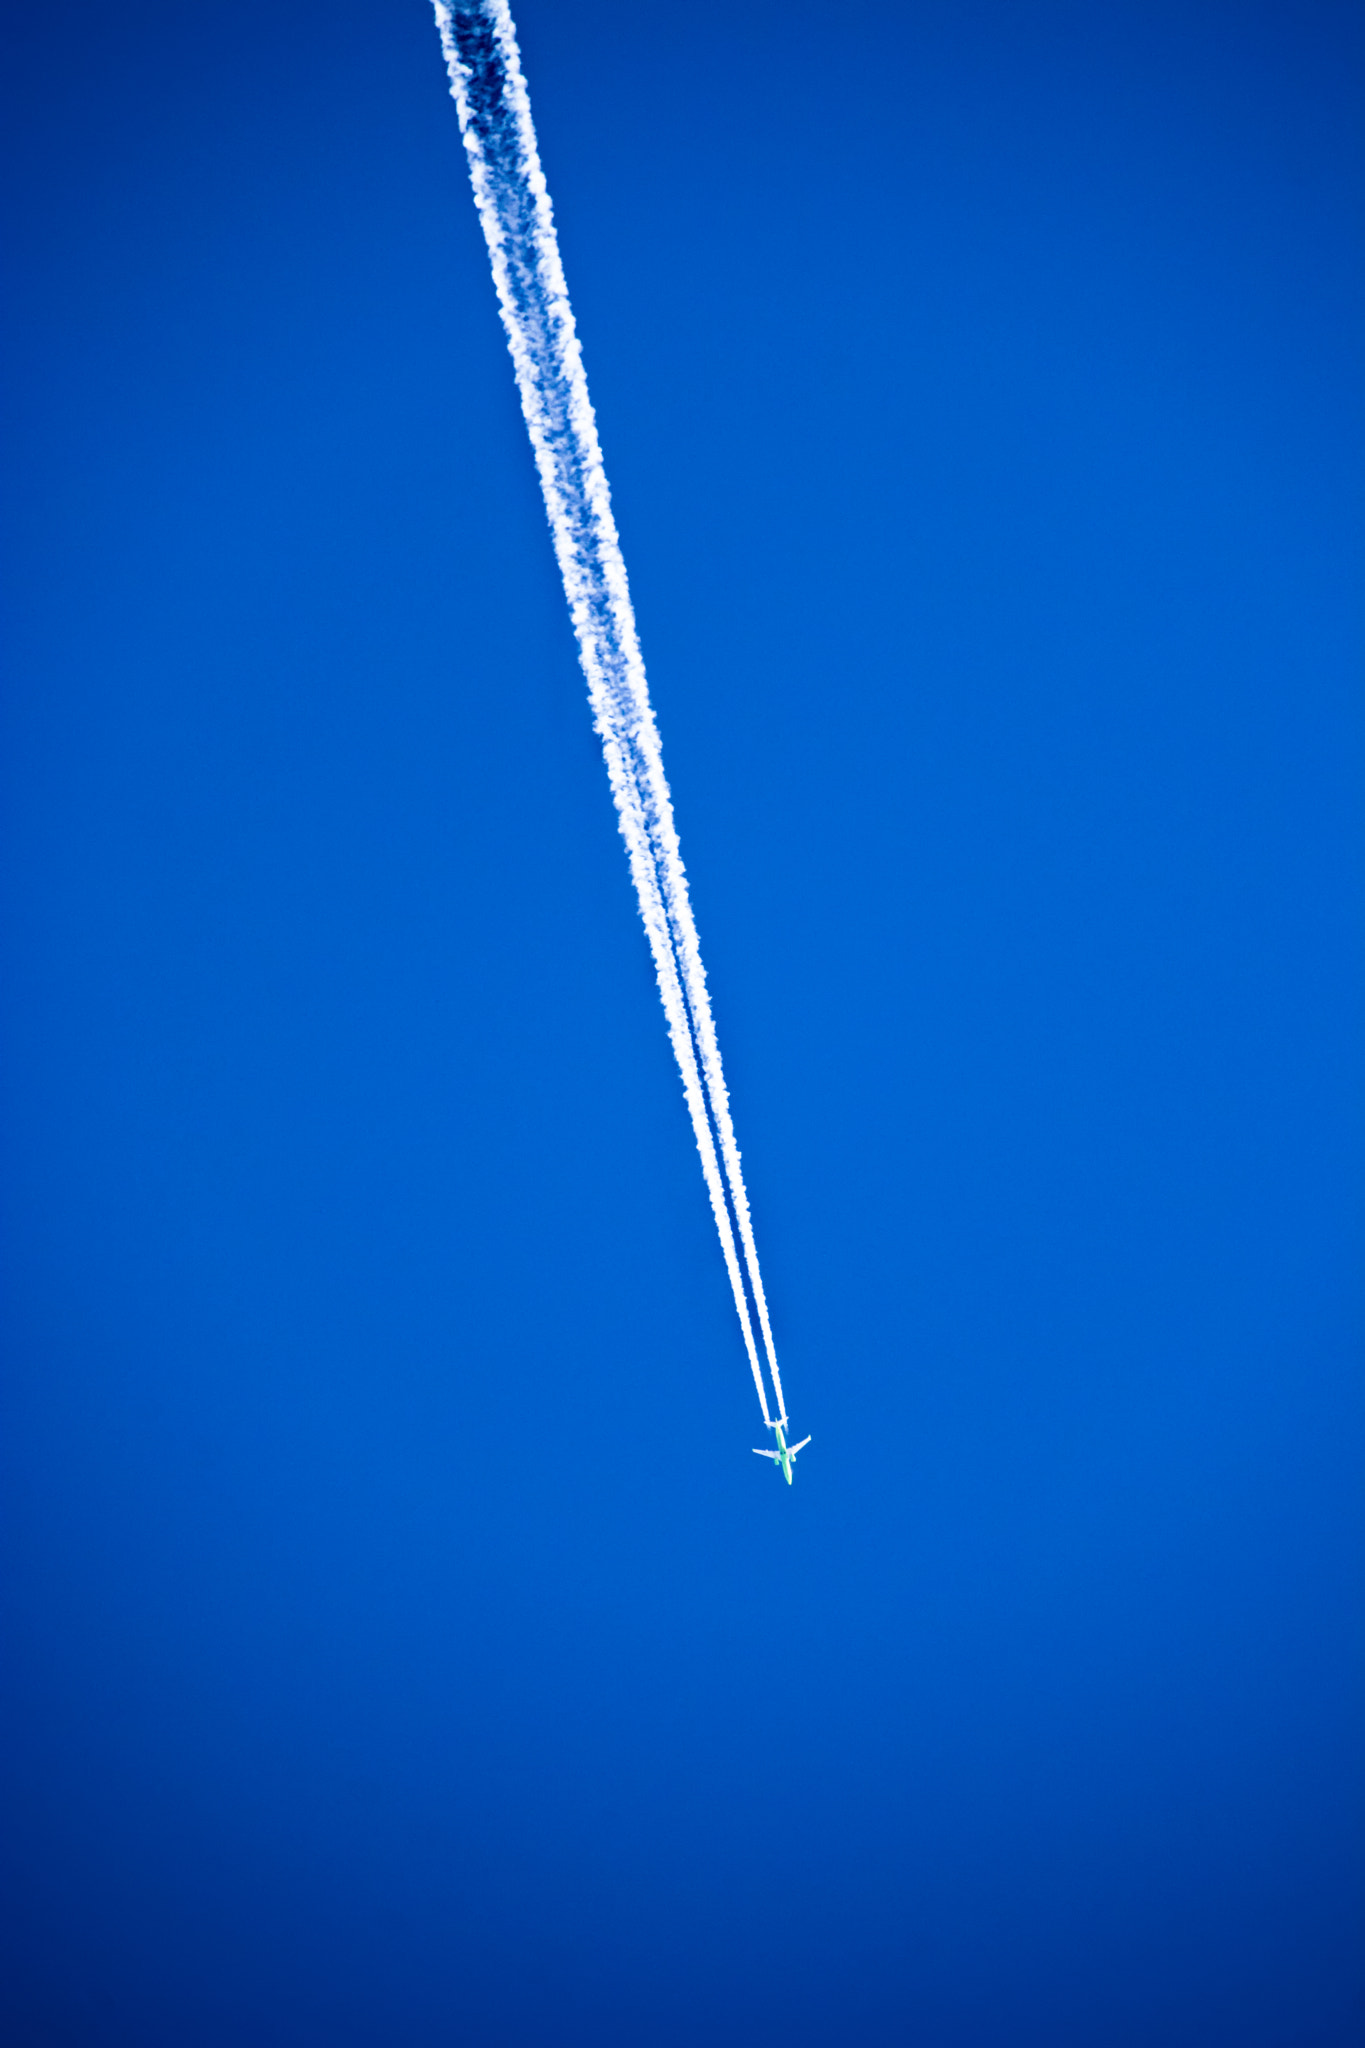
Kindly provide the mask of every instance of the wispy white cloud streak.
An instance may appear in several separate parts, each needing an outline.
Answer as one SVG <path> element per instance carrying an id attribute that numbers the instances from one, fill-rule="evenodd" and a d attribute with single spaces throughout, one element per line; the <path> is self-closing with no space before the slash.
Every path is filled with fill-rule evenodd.
<path id="1" fill-rule="evenodd" d="M 764 1421 L 786 1418 L 782 1388 L 698 941 L 619 543 L 507 0 L 434 0 L 435 13 L 522 403 L 608 773 Z"/>

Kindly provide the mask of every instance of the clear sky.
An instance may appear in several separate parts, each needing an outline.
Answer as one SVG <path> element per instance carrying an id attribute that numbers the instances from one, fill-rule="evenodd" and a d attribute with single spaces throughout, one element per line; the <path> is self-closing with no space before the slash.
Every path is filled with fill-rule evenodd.
<path id="1" fill-rule="evenodd" d="M 1346 4 L 521 0 L 516 16 L 691 878 L 794 1427 L 815 1434 L 790 1491 L 749 1454 L 762 1429 L 583 692 L 430 15 L 420 0 L 131 1 L 117 9 L 8 8 L 0 849 L 5 2039 L 20 2048 L 558 2047 L 1355 2048 L 1363 2033 L 1361 1067 L 1362 17 Z"/>

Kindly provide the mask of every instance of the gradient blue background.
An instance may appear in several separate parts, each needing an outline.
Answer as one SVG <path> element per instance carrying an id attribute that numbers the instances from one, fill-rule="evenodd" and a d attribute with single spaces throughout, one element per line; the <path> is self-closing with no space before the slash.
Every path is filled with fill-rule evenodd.
<path id="1" fill-rule="evenodd" d="M 790 1493 L 749 1455 L 759 1422 L 566 621 L 431 20 L 420 0 L 241 0 L 214 10 L 137 1 L 112 9 L 9 8 L 3 850 L 5 2040 L 17 2048 L 549 2043 L 1345 2048 L 1363 2039 L 1360 1085 L 1361 12 L 1330 6 L 522 2 L 522 42 L 689 862 L 795 1425 L 816 1437 Z"/>

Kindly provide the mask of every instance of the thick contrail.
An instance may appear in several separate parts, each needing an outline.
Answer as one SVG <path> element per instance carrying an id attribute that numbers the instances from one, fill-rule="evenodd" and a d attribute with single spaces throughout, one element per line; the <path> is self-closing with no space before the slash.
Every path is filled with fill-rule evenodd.
<path id="1" fill-rule="evenodd" d="M 608 772 L 758 1396 L 766 1424 L 774 1424 L 753 1324 L 759 1327 L 778 1422 L 785 1423 L 785 1404 L 699 947 L 601 454 L 507 0 L 435 0 L 436 16 L 515 372 Z"/>

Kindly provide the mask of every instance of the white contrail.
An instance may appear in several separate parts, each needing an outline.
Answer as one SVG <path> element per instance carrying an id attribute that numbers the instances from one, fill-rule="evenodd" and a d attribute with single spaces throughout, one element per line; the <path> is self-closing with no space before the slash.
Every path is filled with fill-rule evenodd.
<path id="1" fill-rule="evenodd" d="M 435 13 L 522 403 L 610 780 L 764 1421 L 773 1422 L 750 1309 L 756 1310 L 778 1421 L 786 1422 L 782 1389 L 700 952 L 609 494 L 507 0 L 434 0 Z"/>

